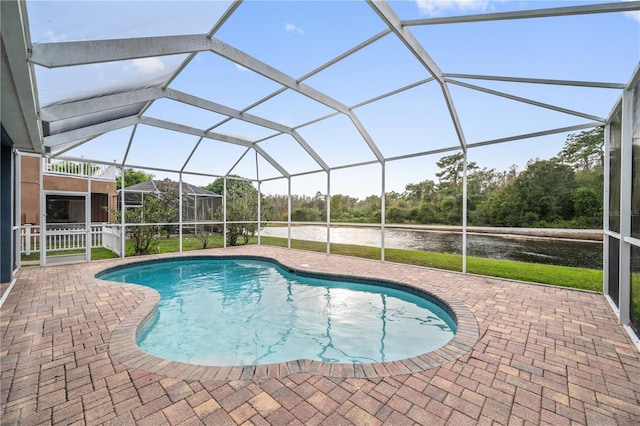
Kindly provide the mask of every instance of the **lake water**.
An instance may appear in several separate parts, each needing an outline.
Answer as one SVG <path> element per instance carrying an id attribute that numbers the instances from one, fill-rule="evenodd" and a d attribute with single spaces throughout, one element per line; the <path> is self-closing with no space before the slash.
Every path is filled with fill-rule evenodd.
<path id="1" fill-rule="evenodd" d="M 473 256 L 557 265 L 602 269 L 603 259 L 602 251 L 603 245 L 598 241 L 567 240 L 544 238 L 531 238 L 520 236 L 501 236 L 467 233 L 467 255 Z M 462 254 L 462 234 L 457 232 L 390 229 L 385 228 L 385 248 L 393 248 L 458 254 Z M 379 247 L 381 239 L 381 230 L 362 227 L 341 227 L 331 227 L 331 242 Z M 291 239 L 326 242 L 326 226 L 306 225 L 291 227 Z M 287 238 L 287 227 L 270 227 L 262 228 L 261 235 Z"/>

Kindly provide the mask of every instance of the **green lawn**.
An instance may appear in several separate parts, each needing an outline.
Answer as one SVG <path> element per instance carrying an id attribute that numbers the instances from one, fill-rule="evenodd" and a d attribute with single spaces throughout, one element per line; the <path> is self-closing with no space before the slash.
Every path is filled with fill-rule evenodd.
<path id="1" fill-rule="evenodd" d="M 110 250 L 105 248 L 93 248 L 91 251 L 91 260 L 99 260 L 104 259 L 117 258 L 118 255 Z M 40 258 L 40 253 L 37 251 L 32 253 L 29 255 L 21 255 L 21 262 L 26 263 L 26 264 L 22 266 L 36 266 Z M 57 251 L 48 253 L 49 256 L 83 253 L 84 250 L 69 250 L 65 251 Z"/>
<path id="2" fill-rule="evenodd" d="M 631 274 L 631 315 L 632 327 L 635 331 L 637 335 L 640 335 L 640 272 L 636 272 Z"/>
<path id="3" fill-rule="evenodd" d="M 467 273 L 561 286 L 580 289 L 602 292 L 603 273 L 601 270 L 550 265 L 503 260 L 467 256 Z M 409 264 L 453 271 L 462 271 L 462 256 L 453 254 L 414 251 L 395 249 L 385 249 L 385 261 Z M 380 259 L 380 248 L 341 244 L 331 244 L 331 253 L 373 259 Z M 326 243 L 292 240 L 291 248 L 322 252 L 326 252 Z M 287 239 L 272 237 L 262 237 L 261 242 L 266 245 L 287 246 Z"/>

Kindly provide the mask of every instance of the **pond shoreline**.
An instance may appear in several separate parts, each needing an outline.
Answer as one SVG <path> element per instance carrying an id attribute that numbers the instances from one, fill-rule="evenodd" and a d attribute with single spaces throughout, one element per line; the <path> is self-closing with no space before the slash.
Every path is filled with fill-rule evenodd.
<path id="1" fill-rule="evenodd" d="M 603 231 L 595 229 L 572 229 L 550 228 L 525 228 L 503 227 L 490 227 L 468 226 L 467 233 L 472 234 L 481 234 L 500 237 L 511 238 L 520 238 L 569 240 L 595 242 L 602 242 L 603 238 Z M 385 224 L 385 229 L 391 229 L 406 230 L 420 232 L 435 232 L 462 233 L 462 226 L 440 225 L 423 225 L 401 224 Z M 380 228 L 380 224 L 340 222 L 338 223 L 330 223 L 331 227 L 374 228 Z M 326 223 L 318 222 L 307 222 L 298 224 L 292 224 L 292 226 L 326 226 Z M 268 225 L 279 227 L 287 225 L 279 223 Z"/>

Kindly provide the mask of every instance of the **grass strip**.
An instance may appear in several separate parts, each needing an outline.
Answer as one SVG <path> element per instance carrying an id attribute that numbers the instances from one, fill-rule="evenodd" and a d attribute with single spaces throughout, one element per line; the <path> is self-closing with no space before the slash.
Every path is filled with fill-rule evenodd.
<path id="1" fill-rule="evenodd" d="M 574 288 L 599 292 L 603 292 L 603 274 L 602 270 L 522 262 L 507 260 L 467 256 L 467 272 L 474 274 Z M 454 271 L 462 271 L 462 256 L 454 254 L 415 251 L 398 249 L 385 249 L 385 260 L 393 262 Z M 380 248 L 343 244 L 335 244 L 331 243 L 331 254 L 344 255 L 378 260 L 382 257 Z M 296 240 L 292 240 L 291 247 L 298 249 L 321 252 L 326 252 L 326 243 Z M 271 245 L 283 247 L 287 247 L 287 240 L 283 238 L 271 237 L 261 237 L 261 242 L 266 245 Z"/>

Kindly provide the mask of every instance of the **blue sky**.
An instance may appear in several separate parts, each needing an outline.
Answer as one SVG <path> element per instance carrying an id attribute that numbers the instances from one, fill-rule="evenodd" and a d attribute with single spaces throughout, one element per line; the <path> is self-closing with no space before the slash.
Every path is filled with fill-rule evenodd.
<path id="1" fill-rule="evenodd" d="M 447 25 L 415 26 L 408 27 L 443 72 L 627 83 L 640 58 L 640 21 L 637 14 L 609 14 Z M 368 4 L 361 1 L 246 1 L 214 36 L 297 79 L 386 28 Z M 93 2 L 35 2 L 27 2 L 33 43 L 207 33 L 228 3 L 219 2 Z M 386 158 L 457 145 L 457 139 L 438 84 L 431 82 L 353 110 Z M 431 76 L 393 34 L 389 34 L 362 50 L 303 81 L 349 107 Z M 186 57 L 179 55 L 48 70 L 35 66 L 41 105 L 157 84 L 165 80 Z M 498 97 L 452 84 L 448 85 L 468 144 L 591 121 Z M 280 85 L 209 52 L 200 52 L 169 87 L 241 110 L 278 89 Z M 606 118 L 621 92 L 613 90 L 466 80 L 464 82 Z M 374 155 L 346 116 L 340 115 L 296 130 L 332 168 L 376 159 Z M 127 159 L 129 164 L 166 168 L 181 168 L 198 138 L 140 125 Z M 409 19 L 574 5 L 578 2 L 441 0 L 390 2 L 400 19 Z M 200 144 L 186 170 L 202 173 L 224 174 L 240 159 L 232 173 L 255 178 L 257 161 L 260 179 L 278 176 L 277 171 L 252 152 L 243 157 L 244 148 L 207 140 Z M 469 150 L 469 159 L 480 166 L 505 170 L 514 163 L 522 170 L 530 158 L 550 158 L 562 148 L 567 133 Z M 247 112 L 293 127 L 333 112 L 327 107 L 289 90 Z M 435 162 L 446 153 L 386 163 L 386 189 L 401 192 L 407 183 L 435 178 Z M 332 171 L 332 193 L 344 193 L 361 198 L 381 191 L 380 165 Z M 146 112 L 147 116 L 205 129 L 222 122 L 223 116 L 167 100 L 159 100 Z M 288 134 L 262 141 L 259 145 L 292 174 L 320 168 Z M 121 162 L 131 134 L 131 127 L 101 136 L 67 153 L 71 156 Z M 234 120 L 216 127 L 213 131 L 258 141 L 274 132 Z M 293 192 L 313 194 L 326 191 L 326 175 L 321 173 L 293 179 Z M 263 188 L 267 193 L 286 193 L 286 181 L 266 182 Z M 214 178 L 185 175 L 186 182 L 204 185 Z M 154 172 L 158 177 L 178 178 L 173 174 Z"/>

